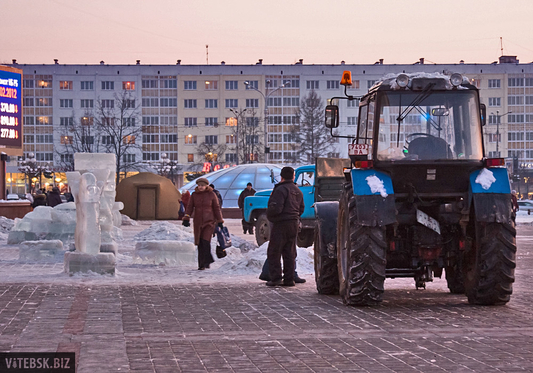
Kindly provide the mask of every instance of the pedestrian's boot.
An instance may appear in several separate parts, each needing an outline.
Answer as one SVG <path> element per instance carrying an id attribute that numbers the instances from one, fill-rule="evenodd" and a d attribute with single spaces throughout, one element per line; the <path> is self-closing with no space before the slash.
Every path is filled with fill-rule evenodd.
<path id="1" fill-rule="evenodd" d="M 283 281 L 281 280 L 271 280 L 266 282 L 266 286 L 273 287 L 279 286 L 283 285 Z"/>
<path id="2" fill-rule="evenodd" d="M 255 234 L 253 232 L 253 228 L 250 228 L 249 230 L 249 234 L 251 235 Z"/>
<path id="3" fill-rule="evenodd" d="M 297 276 L 295 276 L 294 281 L 294 282 L 299 284 L 307 282 L 306 281 L 306 279 L 301 278 Z"/>
<path id="4" fill-rule="evenodd" d="M 282 284 L 282 286 L 287 287 L 291 287 L 295 286 L 295 281 L 286 281 L 284 280 Z"/>

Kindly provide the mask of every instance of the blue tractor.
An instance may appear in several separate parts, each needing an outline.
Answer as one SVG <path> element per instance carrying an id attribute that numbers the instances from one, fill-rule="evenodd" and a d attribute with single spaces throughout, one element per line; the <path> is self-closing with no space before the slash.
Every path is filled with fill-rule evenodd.
<path id="1" fill-rule="evenodd" d="M 339 293 L 346 305 L 374 305 L 382 301 L 385 278 L 414 277 L 416 289 L 423 288 L 435 276 L 440 278 L 444 270 L 449 290 L 453 293 L 466 294 L 470 304 L 492 305 L 508 303 L 512 291 L 516 254 L 516 230 L 511 202 L 509 177 L 503 159 L 485 157 L 482 132 L 487 108 L 480 102 L 478 89 L 460 74 L 447 75 L 441 74 L 414 73 L 410 74 L 390 74 L 374 85 L 367 94 L 359 98 L 348 95 L 332 98 L 326 109 L 326 127 L 332 130 L 339 125 L 339 101 L 359 100 L 359 114 L 356 132 L 350 135 L 349 153 L 352 165 L 345 170 L 343 188 L 338 202 L 316 202 L 315 255 L 315 273 L 318 292 L 322 294 Z M 341 83 L 346 87 L 351 84 L 351 72 L 343 72 Z"/>

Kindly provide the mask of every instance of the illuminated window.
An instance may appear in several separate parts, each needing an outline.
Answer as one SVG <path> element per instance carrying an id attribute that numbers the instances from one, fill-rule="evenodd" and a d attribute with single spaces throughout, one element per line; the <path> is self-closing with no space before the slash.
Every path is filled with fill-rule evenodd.
<path id="1" fill-rule="evenodd" d="M 123 143 L 126 144 L 135 144 L 135 139 L 137 138 L 133 135 L 128 135 L 123 138 Z"/>
<path id="2" fill-rule="evenodd" d="M 35 101 L 36 106 L 52 106 L 52 99 L 50 98 L 36 98 Z"/>
<path id="3" fill-rule="evenodd" d="M 187 154 L 187 161 L 190 162 L 194 162 L 194 154 Z"/>
<path id="4" fill-rule="evenodd" d="M 44 79 L 42 80 L 38 80 L 38 87 L 43 88 L 51 88 L 52 84 L 52 82 L 53 81 Z"/>
<path id="5" fill-rule="evenodd" d="M 39 125 L 48 125 L 52 124 L 52 118 L 47 116 L 40 116 L 36 117 L 36 124 Z"/>
<path id="6" fill-rule="evenodd" d="M 80 122 L 83 125 L 93 125 L 94 121 L 94 118 L 89 116 L 83 116 L 85 117 L 81 117 Z"/>
<path id="7" fill-rule="evenodd" d="M 236 142 L 236 136 L 234 135 L 226 135 L 226 144 L 235 144 Z"/>
<path id="8" fill-rule="evenodd" d="M 122 84 L 123 90 L 135 90 L 135 82 L 133 81 L 123 81 Z"/>
<path id="9" fill-rule="evenodd" d="M 226 124 L 224 125 L 229 126 L 237 126 L 237 118 L 231 117 L 227 118 L 226 119 Z"/>
<path id="10" fill-rule="evenodd" d="M 72 90 L 73 88 L 73 82 L 71 81 L 60 81 L 60 87 L 59 85 L 60 90 Z"/>
<path id="11" fill-rule="evenodd" d="M 218 81 L 205 81 L 205 90 L 218 90 Z"/>
<path id="12" fill-rule="evenodd" d="M 72 144 L 73 142 L 73 137 L 71 136 L 61 136 L 60 143 L 64 145 L 68 144 Z"/>
<path id="13" fill-rule="evenodd" d="M 197 136 L 195 135 L 189 135 L 185 136 L 185 144 L 190 145 L 198 144 L 197 143 Z"/>

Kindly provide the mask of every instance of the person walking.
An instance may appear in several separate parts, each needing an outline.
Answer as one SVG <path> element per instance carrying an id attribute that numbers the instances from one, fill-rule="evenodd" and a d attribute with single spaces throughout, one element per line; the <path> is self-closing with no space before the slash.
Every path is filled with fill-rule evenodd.
<path id="1" fill-rule="evenodd" d="M 182 225 L 187 227 L 190 226 L 190 219 L 194 211 L 193 226 L 195 243 L 198 247 L 198 270 L 203 270 L 209 267 L 214 261 L 211 251 L 211 238 L 217 225 L 222 228 L 223 220 L 222 215 L 218 199 L 212 189 L 209 185 L 209 181 L 205 178 L 200 178 L 196 180 L 197 186 L 191 196 L 187 206 L 183 220 Z"/>
<path id="2" fill-rule="evenodd" d="M 32 203 L 32 207 L 35 208 L 38 206 L 47 206 L 47 199 L 46 195 L 41 191 L 43 190 L 38 189 L 36 192 L 34 199 L 34 202 Z"/>
<path id="3" fill-rule="evenodd" d="M 48 194 L 48 206 L 53 207 L 57 206 L 57 205 L 62 203 L 61 197 L 60 196 L 60 192 L 58 187 L 53 187 L 51 191 Z"/>
<path id="4" fill-rule="evenodd" d="M 245 235 L 248 231 L 249 234 L 253 234 L 253 224 L 246 222 L 244 214 L 244 200 L 246 197 L 255 195 L 256 191 L 252 188 L 252 184 L 250 181 L 247 185 L 247 187 L 243 190 L 239 196 L 238 201 L 238 206 L 241 211 L 243 232 Z"/>
<path id="5" fill-rule="evenodd" d="M 215 188 L 214 184 L 210 184 L 209 186 L 213 189 L 213 191 L 217 197 L 219 203 L 221 209 L 222 207 L 223 200 L 221 195 L 219 191 Z"/>
<path id="6" fill-rule="evenodd" d="M 294 169 L 291 167 L 284 167 L 280 172 L 281 182 L 276 184 L 268 201 L 267 214 L 267 218 L 272 224 L 272 228 L 267 253 L 267 258 L 269 265 L 270 280 L 265 284 L 268 286 L 295 286 L 294 275 L 295 275 L 296 245 L 300 217 L 304 210 L 303 194 L 294 182 Z M 283 279 L 282 274 L 281 258 L 283 258 Z"/>

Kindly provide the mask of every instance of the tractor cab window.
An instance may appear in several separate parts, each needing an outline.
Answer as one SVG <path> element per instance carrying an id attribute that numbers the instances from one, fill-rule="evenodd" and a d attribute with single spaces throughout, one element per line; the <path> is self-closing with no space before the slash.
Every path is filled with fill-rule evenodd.
<path id="1" fill-rule="evenodd" d="M 296 183 L 299 186 L 310 186 L 314 185 L 314 172 L 310 171 L 312 172 L 303 172 L 299 174 Z"/>
<path id="2" fill-rule="evenodd" d="M 428 92 L 424 93 L 407 91 L 384 92 L 380 99 L 379 118 L 379 130 L 377 156 L 378 160 L 410 161 L 425 160 L 482 160 L 482 141 L 478 99 L 473 91 L 450 91 Z"/>
<path id="3" fill-rule="evenodd" d="M 375 107 L 375 96 L 371 97 L 366 105 L 360 107 L 359 118 L 358 132 L 357 144 L 372 144 L 373 130 L 374 125 Z"/>

